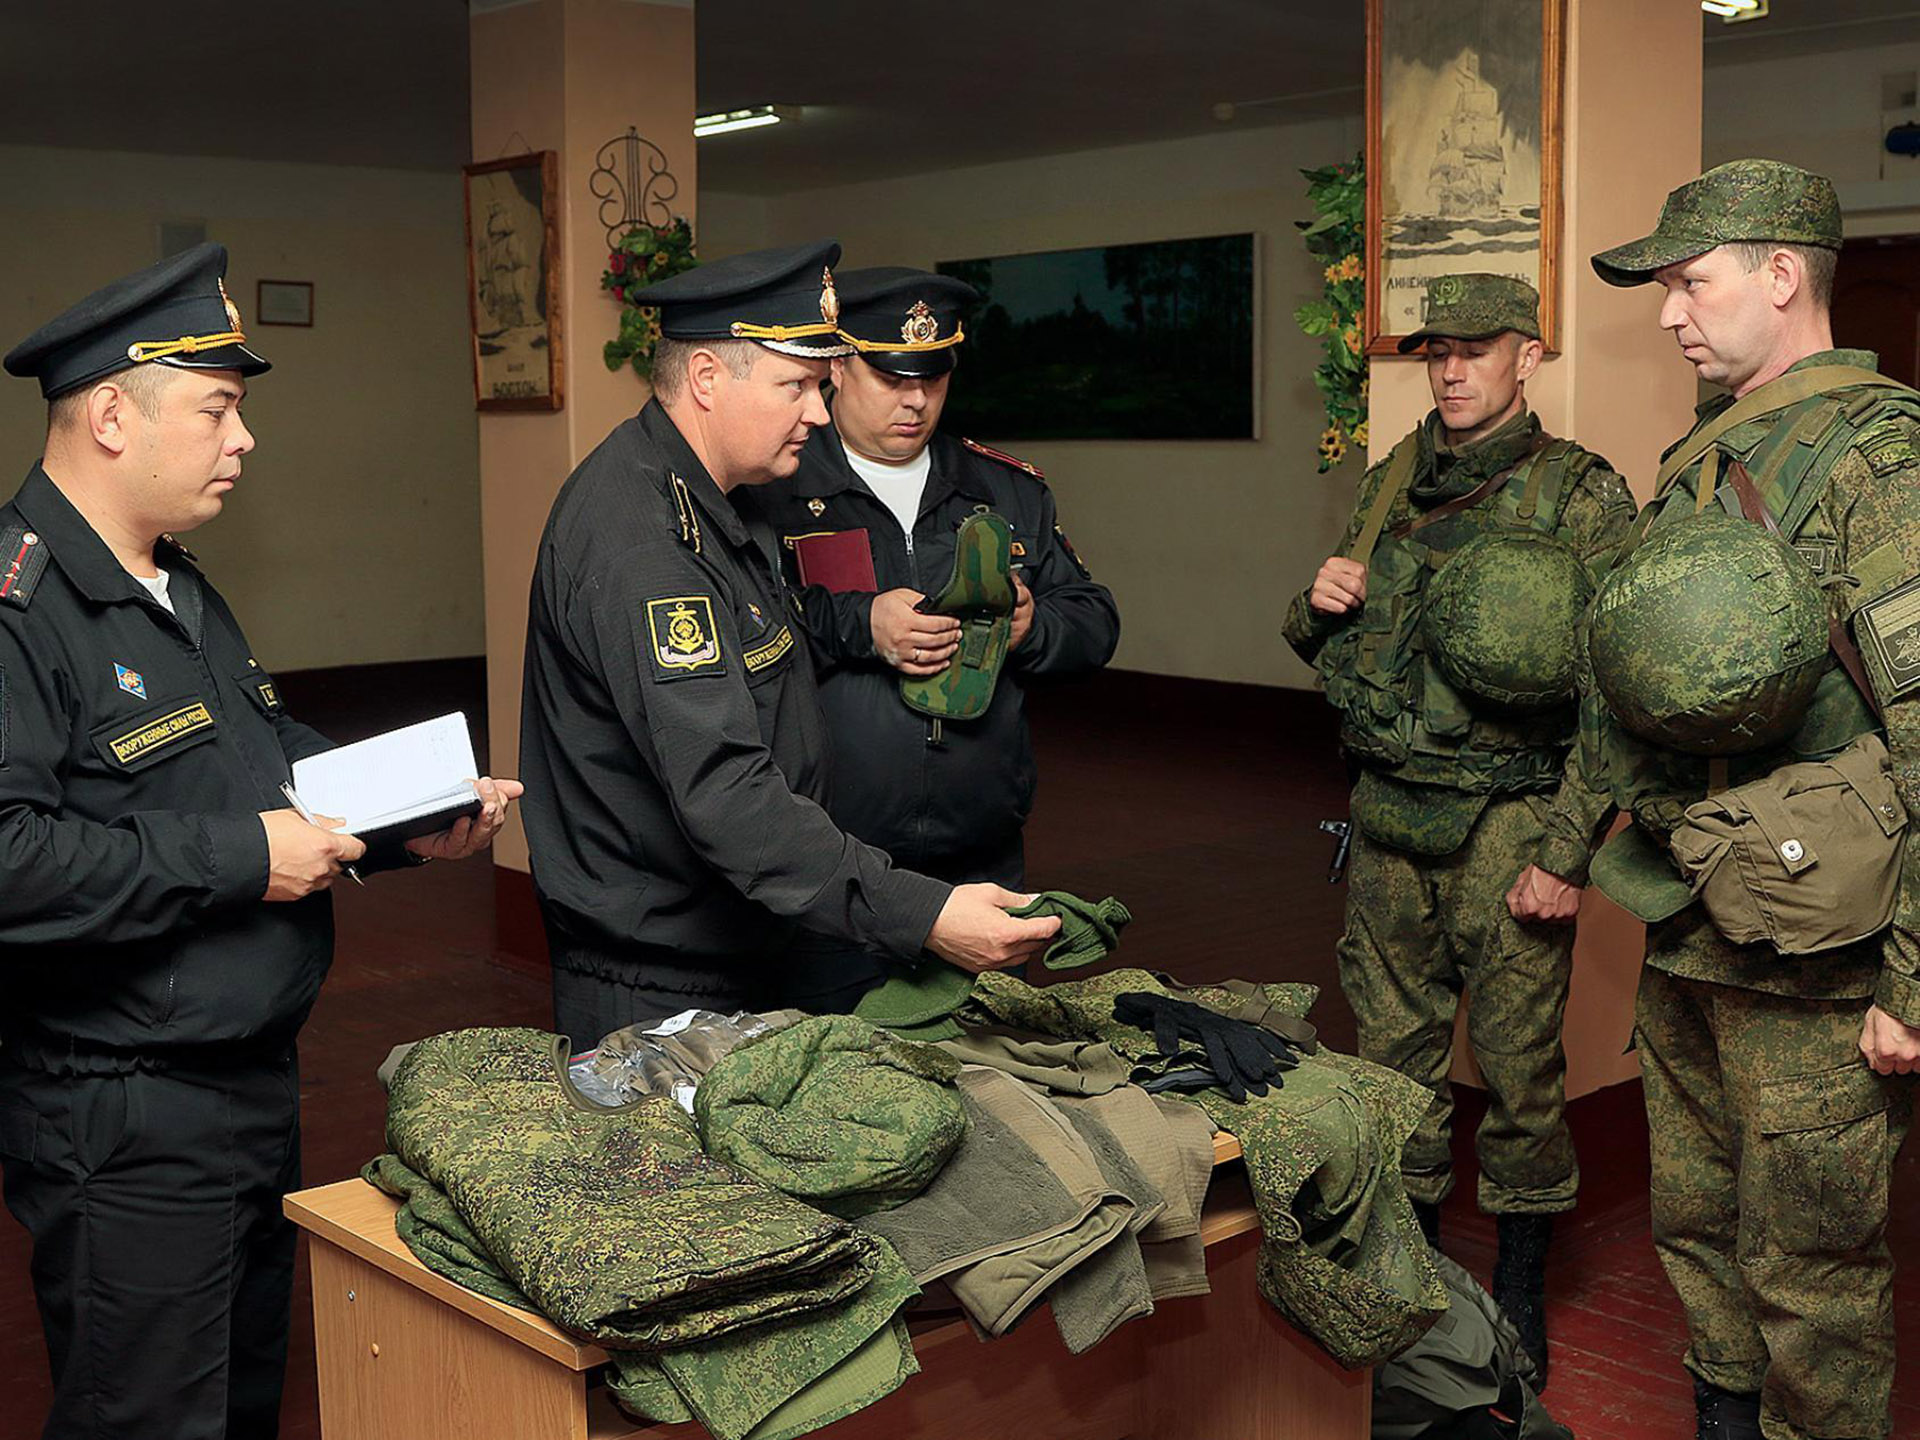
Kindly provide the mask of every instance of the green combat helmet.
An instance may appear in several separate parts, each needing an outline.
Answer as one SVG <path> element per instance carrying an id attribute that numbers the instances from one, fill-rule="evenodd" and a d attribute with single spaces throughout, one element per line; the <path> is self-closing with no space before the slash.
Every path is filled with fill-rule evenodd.
<path id="1" fill-rule="evenodd" d="M 1436 572 L 1428 587 L 1420 622 L 1423 644 L 1448 682 L 1462 693 L 1510 712 L 1532 712 L 1567 704 L 1576 694 L 1577 628 L 1594 591 L 1590 575 L 1570 546 L 1550 534 L 1528 531 L 1487 532 L 1466 543 Z"/>
<path id="2" fill-rule="evenodd" d="M 981 505 L 961 523 L 956 540 L 953 574 L 947 584 L 917 607 L 925 613 L 951 615 L 962 623 L 959 648 L 944 670 L 930 677 L 903 677 L 900 683 L 902 698 L 910 708 L 941 720 L 975 719 L 989 708 L 1009 646 L 1016 597 L 1011 575 L 1012 534 L 1006 520 Z"/>
<path id="3" fill-rule="evenodd" d="M 1828 611 L 1811 571 L 1789 544 L 1752 523 L 1712 509 L 1658 531 L 1617 566 L 1599 587 L 1590 620 L 1590 653 L 1598 689 L 1626 730 L 1664 747 L 1697 755 L 1730 755 L 1758 750 L 1785 738 L 1799 728 L 1826 665 Z"/>

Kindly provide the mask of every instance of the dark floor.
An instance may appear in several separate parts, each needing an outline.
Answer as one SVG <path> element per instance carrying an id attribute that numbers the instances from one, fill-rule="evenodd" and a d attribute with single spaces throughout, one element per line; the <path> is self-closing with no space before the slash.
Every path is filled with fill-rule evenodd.
<path id="1" fill-rule="evenodd" d="M 1332 954 L 1344 891 L 1325 882 L 1331 846 L 1316 822 L 1344 812 L 1344 786 L 1324 708 L 1316 697 L 1268 690 L 1114 675 L 1041 695 L 1034 709 L 1044 791 L 1029 830 L 1029 872 L 1034 885 L 1124 898 L 1136 916 L 1122 959 L 1187 978 L 1313 979 L 1326 991 L 1313 1017 L 1333 1045 L 1351 1047 L 1353 1019 L 1334 982 Z M 440 865 L 340 891 L 338 961 L 302 1041 L 307 1183 L 346 1178 L 379 1149 L 385 1100 L 372 1073 L 392 1043 L 456 1026 L 547 1022 L 546 984 L 529 961 L 496 953 L 490 867 Z M 1683 1440 L 1692 1434 L 1690 1390 L 1678 1363 L 1683 1324 L 1647 1238 L 1645 1130 L 1635 1086 L 1619 1086 L 1576 1103 L 1575 1128 L 1586 1186 L 1580 1208 L 1560 1226 L 1551 1276 L 1555 1370 L 1548 1403 L 1583 1440 Z M 0 1220 L 0 1440 L 28 1440 L 45 1408 L 45 1361 L 27 1279 L 27 1247 L 17 1225 Z M 416 715 L 382 716 L 379 696 L 420 691 L 389 674 L 368 685 L 347 674 L 288 678 L 283 688 L 304 716 L 346 739 L 462 703 L 477 715 L 472 672 L 446 666 L 425 678 L 435 693 Z M 1895 1242 L 1910 1268 L 1896 1298 L 1905 1356 L 1893 1434 L 1920 1438 L 1920 1367 L 1912 1362 L 1920 1318 L 1920 1234 L 1911 1149 L 1896 1193 Z M 310 1316 L 303 1257 L 283 1432 L 292 1440 L 318 1436 Z M 1492 1225 L 1471 1211 L 1472 1157 L 1459 1145 L 1462 1183 L 1445 1216 L 1448 1249 L 1484 1278 L 1492 1264 Z M 1481 1109 L 1468 1092 L 1460 1110 L 1468 1128 Z"/>

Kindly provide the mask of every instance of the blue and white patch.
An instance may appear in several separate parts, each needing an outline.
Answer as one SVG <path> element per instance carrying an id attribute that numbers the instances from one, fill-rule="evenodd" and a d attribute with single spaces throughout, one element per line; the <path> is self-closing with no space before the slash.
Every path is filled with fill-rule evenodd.
<path id="1" fill-rule="evenodd" d="M 115 662 L 114 669 L 118 685 L 122 691 L 142 699 L 148 698 L 143 677 L 140 673 Z"/>

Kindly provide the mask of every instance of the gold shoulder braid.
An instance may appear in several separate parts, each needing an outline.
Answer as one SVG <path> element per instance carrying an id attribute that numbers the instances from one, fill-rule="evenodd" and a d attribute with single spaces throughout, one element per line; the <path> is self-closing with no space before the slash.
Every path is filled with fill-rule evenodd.
<path id="1" fill-rule="evenodd" d="M 689 545 L 696 555 L 702 553 L 701 534 L 696 510 L 686 483 L 677 473 L 669 472 L 669 479 L 674 495 L 683 543 Z"/>

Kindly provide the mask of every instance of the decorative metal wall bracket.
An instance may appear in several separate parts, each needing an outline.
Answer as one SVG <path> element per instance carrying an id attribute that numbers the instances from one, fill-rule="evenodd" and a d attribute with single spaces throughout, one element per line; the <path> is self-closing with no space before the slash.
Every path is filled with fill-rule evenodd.
<path id="1" fill-rule="evenodd" d="M 636 225 L 645 224 L 660 228 L 671 227 L 674 217 L 670 202 L 678 195 L 678 181 L 669 168 L 664 151 L 632 128 L 600 147 L 590 182 L 591 193 L 600 199 L 599 218 L 605 228 L 610 248 L 616 245 L 621 235 Z"/>

